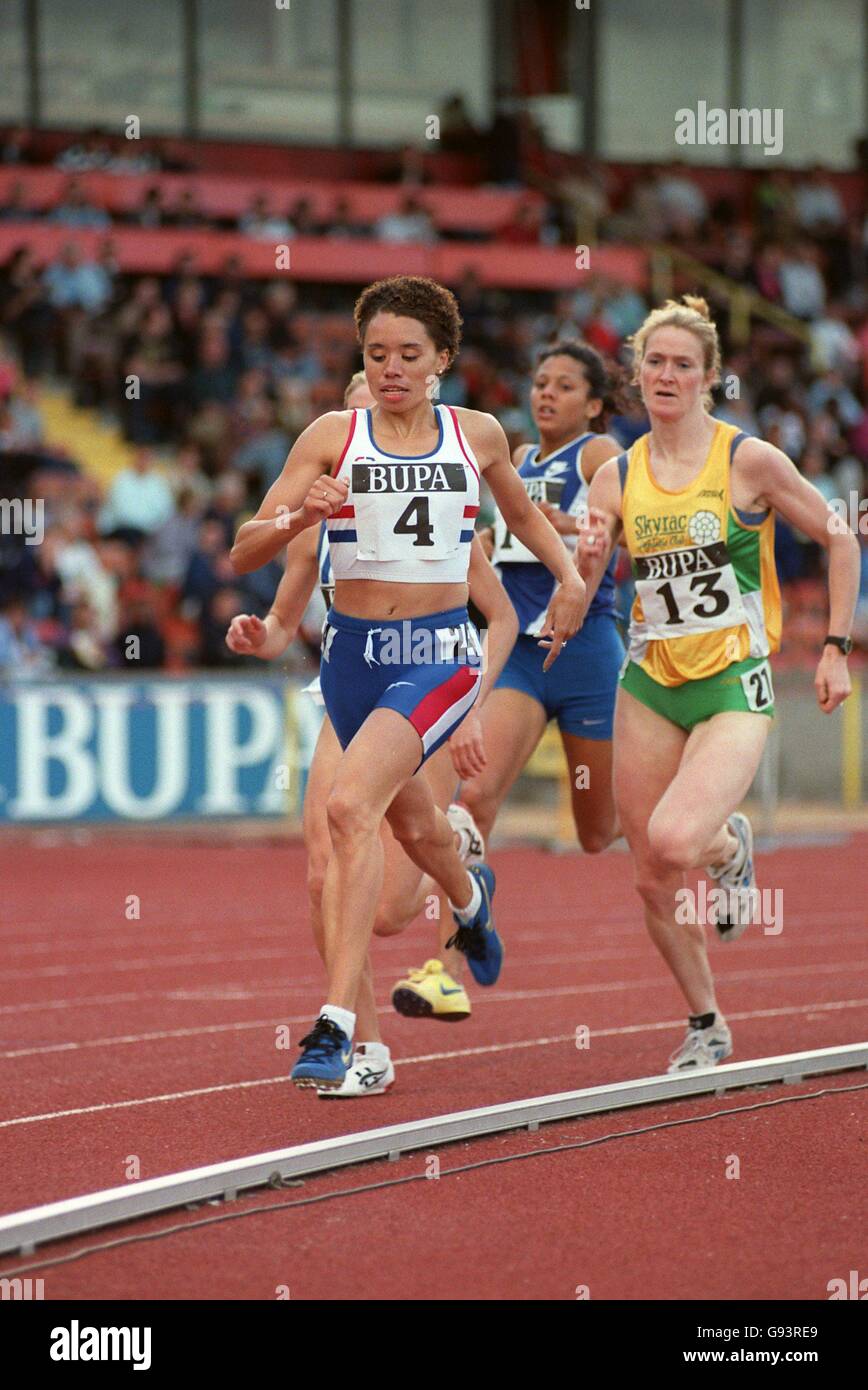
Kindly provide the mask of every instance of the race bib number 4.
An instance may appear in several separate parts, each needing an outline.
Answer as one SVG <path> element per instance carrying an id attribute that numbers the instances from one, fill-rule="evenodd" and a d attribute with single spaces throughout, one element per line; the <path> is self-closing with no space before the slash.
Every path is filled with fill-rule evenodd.
<path id="1" fill-rule="evenodd" d="M 464 521 L 467 498 L 467 475 L 461 463 L 374 464 L 357 461 L 352 464 L 352 492 L 356 523 L 358 559 L 364 560 L 392 561 L 409 559 L 440 560 L 454 555 L 458 551 L 462 529 L 472 530 L 472 520 Z"/>
<path id="2" fill-rule="evenodd" d="M 746 621 L 746 614 L 735 574 L 725 543 L 719 542 L 703 547 L 695 547 L 636 558 L 635 564 L 635 582 L 646 627 L 651 635 L 666 638 L 735 626 Z"/>

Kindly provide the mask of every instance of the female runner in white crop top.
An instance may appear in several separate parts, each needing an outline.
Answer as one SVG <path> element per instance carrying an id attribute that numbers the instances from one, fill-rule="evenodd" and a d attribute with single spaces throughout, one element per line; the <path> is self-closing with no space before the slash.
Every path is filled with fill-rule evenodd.
<path id="1" fill-rule="evenodd" d="M 298 1086 L 341 1086 L 351 1060 L 355 1002 L 382 885 L 383 859 L 379 828 L 384 815 L 409 857 L 443 888 L 456 916 L 459 949 L 467 948 L 472 971 L 483 942 L 500 948 L 489 912 L 493 875 L 473 874 L 461 863 L 446 816 L 435 805 L 427 783 L 413 774 L 456 725 L 441 717 L 434 733 L 408 714 L 403 687 L 364 708 L 366 682 L 381 663 L 373 636 L 409 625 L 409 631 L 466 608 L 466 567 L 470 546 L 465 522 L 478 508 L 478 474 L 483 473 L 508 527 L 548 567 L 558 582 L 540 638 L 551 662 L 580 624 L 585 588 L 556 530 L 531 502 L 512 465 L 505 433 L 491 415 L 432 407 L 431 387 L 455 359 L 461 335 L 457 302 L 448 290 L 422 277 L 397 276 L 368 287 L 357 302 L 355 314 L 369 387 L 377 402 L 360 427 L 359 412 L 333 412 L 315 421 L 300 437 L 254 519 L 241 526 L 231 556 L 237 571 L 246 572 L 269 562 L 298 532 L 327 518 L 337 589 L 324 649 L 324 673 L 333 635 L 339 647 L 367 627 L 364 661 L 359 647 L 354 677 L 322 684 L 328 710 L 345 750 L 327 804 L 333 851 L 324 884 L 323 914 L 329 984 L 327 1000 L 292 1074 Z M 415 679 L 413 668 L 397 666 L 401 687 Z M 464 697 L 457 722 L 474 702 Z M 475 695 L 487 684 L 484 675 L 475 681 Z M 455 435 L 447 445 L 447 414 Z M 352 727 L 349 712 L 355 700 L 357 719 Z M 416 559 L 423 546 L 432 558 Z M 348 530 L 353 539 L 335 539 Z"/>

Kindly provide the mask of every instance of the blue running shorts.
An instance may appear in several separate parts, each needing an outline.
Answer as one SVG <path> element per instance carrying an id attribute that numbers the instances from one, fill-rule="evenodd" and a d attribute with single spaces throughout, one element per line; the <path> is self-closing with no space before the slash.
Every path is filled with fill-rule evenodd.
<path id="1" fill-rule="evenodd" d="M 320 682 L 326 709 L 342 748 L 346 748 L 373 709 L 391 709 L 407 718 L 422 740 L 423 755 L 419 767 L 452 735 L 477 698 L 482 672 L 482 651 L 479 636 L 464 607 L 415 618 L 400 620 L 358 619 L 330 609 L 323 628 Z"/>
<path id="2" fill-rule="evenodd" d="M 520 690 L 542 705 L 549 720 L 556 719 L 559 729 L 565 733 L 594 740 L 611 740 L 618 678 L 624 659 L 624 648 L 613 614 L 602 612 L 589 614 L 579 632 L 569 640 L 549 670 L 542 671 L 548 649 L 539 646 L 537 638 L 521 633 L 494 687 Z"/>

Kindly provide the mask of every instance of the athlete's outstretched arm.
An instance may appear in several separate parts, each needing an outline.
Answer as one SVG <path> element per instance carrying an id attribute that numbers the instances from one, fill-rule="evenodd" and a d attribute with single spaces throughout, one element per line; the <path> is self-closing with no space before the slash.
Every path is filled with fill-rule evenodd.
<path id="1" fill-rule="evenodd" d="M 473 411 L 461 410 L 461 420 L 506 525 L 550 571 L 558 582 L 540 636 L 540 645 L 550 647 L 543 668 L 548 669 L 559 653 L 565 641 L 579 629 L 584 609 L 584 584 L 573 565 L 571 556 L 549 521 L 531 501 L 511 461 L 505 433 L 494 417 Z"/>
<path id="2" fill-rule="evenodd" d="M 485 640 L 485 665 L 476 702 L 448 743 L 458 777 L 465 779 L 481 772 L 487 761 L 485 753 L 479 710 L 504 666 L 518 636 L 518 620 L 514 607 L 488 559 L 478 537 L 474 537 L 471 547 L 468 579 L 471 600 L 487 619 L 487 636 Z"/>
<path id="3" fill-rule="evenodd" d="M 254 615 L 242 614 L 232 619 L 225 641 L 231 650 L 242 655 L 251 654 L 268 661 L 281 656 L 297 634 L 298 628 L 314 588 L 317 576 L 317 530 L 310 527 L 287 546 L 285 569 L 269 612 L 263 621 Z"/>
<path id="4" fill-rule="evenodd" d="M 851 635 L 860 581 L 860 546 L 855 535 L 830 508 L 818 490 L 803 477 L 789 458 L 781 450 L 763 441 L 749 438 L 736 451 L 734 466 L 739 477 L 753 487 L 756 507 L 770 507 L 828 551 L 829 632 L 841 636 Z M 818 665 L 814 683 L 820 708 L 829 714 L 852 693 L 846 656 L 835 646 L 824 646 Z"/>
<path id="5" fill-rule="evenodd" d="M 351 412 L 331 412 L 315 421 L 305 429 L 290 451 L 281 473 L 266 495 L 255 516 L 240 527 L 230 554 L 230 559 L 237 573 L 247 573 L 268 563 L 291 540 L 306 528 L 317 524 L 340 509 L 348 494 L 347 485 L 331 476 L 331 471 L 340 456 L 346 442 Z"/>
<path id="6" fill-rule="evenodd" d="M 576 554 L 576 564 L 586 584 L 586 605 L 589 606 L 596 593 L 622 531 L 621 486 L 617 463 L 613 458 L 595 470 L 588 493 L 588 512 L 579 525 L 579 542 Z"/>

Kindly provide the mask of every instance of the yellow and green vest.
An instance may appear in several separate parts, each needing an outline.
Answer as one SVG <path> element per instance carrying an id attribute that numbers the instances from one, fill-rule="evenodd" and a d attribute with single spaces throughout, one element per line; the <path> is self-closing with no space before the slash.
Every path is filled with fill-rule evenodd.
<path id="1" fill-rule="evenodd" d="M 631 558 L 636 595 L 631 614 L 629 656 L 656 681 L 669 687 L 709 677 L 748 657 L 764 657 L 780 648 L 781 604 L 774 555 L 774 513 L 743 513 L 732 508 L 729 470 L 734 449 L 746 436 L 728 424 L 718 421 L 704 467 L 688 488 L 674 492 L 661 487 L 650 472 L 649 435 L 643 435 L 620 460 L 624 541 Z"/>

